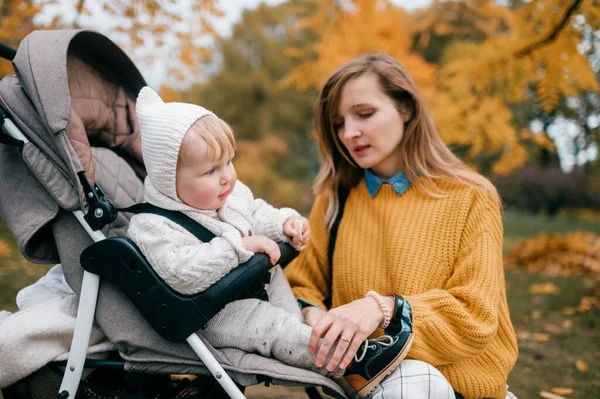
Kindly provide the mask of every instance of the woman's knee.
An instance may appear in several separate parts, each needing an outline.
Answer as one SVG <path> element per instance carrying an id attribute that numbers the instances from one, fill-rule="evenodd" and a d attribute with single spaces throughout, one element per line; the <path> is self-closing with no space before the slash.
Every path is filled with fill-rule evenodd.
<path id="1" fill-rule="evenodd" d="M 421 361 L 409 359 L 403 361 L 399 367 L 384 380 L 381 385 L 373 394 L 374 399 L 406 398 L 411 399 L 455 399 L 455 395 L 452 387 L 445 377 L 436 368 L 429 364 Z"/>

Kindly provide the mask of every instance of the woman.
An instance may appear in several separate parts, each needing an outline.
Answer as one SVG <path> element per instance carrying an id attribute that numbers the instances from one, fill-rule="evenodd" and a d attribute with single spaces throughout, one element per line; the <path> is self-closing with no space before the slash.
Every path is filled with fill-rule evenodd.
<path id="1" fill-rule="evenodd" d="M 313 327 L 310 345 L 311 352 L 318 352 L 316 365 L 352 367 L 352 359 L 363 351 L 361 343 L 381 326 L 389 325 L 386 334 L 391 335 L 398 331 L 411 332 L 415 336 L 406 361 L 372 394 L 398 397 L 407 391 L 411 399 L 426 390 L 430 382 L 408 376 L 409 369 L 422 368 L 429 374 L 445 377 L 458 398 L 497 398 L 514 397 L 507 389 L 507 377 L 517 358 L 517 344 L 507 305 L 502 257 L 502 228 L 500 199 L 493 186 L 483 177 L 468 168 L 451 153 L 438 134 L 419 92 L 403 67 L 392 57 L 385 55 L 360 56 L 345 64 L 327 80 L 319 95 L 315 113 L 321 168 L 313 186 L 317 197 L 310 216 L 312 236 L 308 246 L 285 271 L 299 302 L 307 324 Z M 339 188 L 350 189 L 338 230 L 331 266 L 328 260 L 328 241 L 339 210 Z M 357 379 L 368 379 L 372 376 L 359 375 Z"/>

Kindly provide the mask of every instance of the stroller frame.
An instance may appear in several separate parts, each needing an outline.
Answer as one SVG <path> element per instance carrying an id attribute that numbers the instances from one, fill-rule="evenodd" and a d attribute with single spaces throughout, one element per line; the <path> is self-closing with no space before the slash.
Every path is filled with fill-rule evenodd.
<path id="1" fill-rule="evenodd" d="M 99 275 L 84 270 L 84 274 L 78 308 L 75 328 L 65 372 L 58 394 L 57 399 L 75 398 L 84 367 L 94 316 L 100 281 Z M 192 333 L 185 339 L 209 370 L 214 377 L 232 399 L 245 398 L 245 396 L 195 333 Z M 2 131 L 11 138 L 26 144 L 28 140 L 9 118 L 5 111 L 0 107 L 2 118 Z M 86 215 L 82 210 L 75 210 L 73 214 L 93 240 L 97 242 L 108 239 L 99 231 L 94 231 L 85 219 Z"/>
<path id="2" fill-rule="evenodd" d="M 243 398 L 243 387 L 263 382 L 287 385 L 304 385 L 310 398 L 320 397 L 314 386 L 321 386 L 331 396 L 347 398 L 348 388 L 317 373 L 235 348 L 223 348 L 216 351 L 195 332 L 205 329 L 209 320 L 229 302 L 242 298 L 262 296 L 265 274 L 272 266 L 266 254 L 258 254 L 234 269 L 202 293 L 191 296 L 180 295 L 162 281 L 134 244 L 123 236 L 128 223 L 93 180 L 97 178 L 121 207 L 142 201 L 139 178 L 144 176 L 140 148 L 119 148 L 127 138 L 130 147 L 139 137 L 135 115 L 135 95 L 146 83 L 132 61 L 109 39 L 97 32 L 86 30 L 34 31 L 22 41 L 18 52 L 0 43 L 0 57 L 13 61 L 15 72 L 0 81 L 0 144 L 4 144 L 0 164 L 6 170 L 15 169 L 0 184 L 1 189 L 16 193 L 2 198 L 0 214 L 16 239 L 24 256 L 35 263 L 62 263 L 65 280 L 75 294 L 50 303 L 42 302 L 52 312 L 58 310 L 57 332 L 68 338 L 19 369 L 0 376 L 7 393 L 15 397 L 38 395 L 32 391 L 42 388 L 44 397 L 70 398 L 96 391 L 102 395 L 177 395 L 185 382 L 172 382 L 168 374 L 195 374 L 207 381 L 199 386 L 211 396 Z M 105 96 L 100 112 L 113 111 L 106 138 L 85 130 L 83 120 L 96 124 L 95 115 L 84 115 L 91 89 Z M 39 312 L 18 312 L 0 321 L 18 329 L 24 323 L 35 327 Z M 85 359 L 88 351 L 106 354 L 117 346 L 122 359 Z M 282 267 L 297 254 L 289 244 L 280 244 Z M 280 293 L 289 297 L 280 304 L 291 312 L 298 310 L 290 291 Z M 202 241 L 206 241 L 184 222 L 171 215 L 166 217 L 185 228 Z M 21 357 L 18 348 L 3 359 L 19 366 Z M 112 173 L 123 173 L 125 185 L 111 181 Z M 92 153 L 92 137 L 96 146 L 112 148 L 113 155 L 99 148 Z M 31 353 L 45 347 L 36 344 L 23 348 Z M 81 380 L 85 368 L 100 371 Z M 78 79 L 90 79 L 88 87 L 77 86 Z M 92 163 L 97 160 L 102 174 L 96 174 Z M 49 336 L 44 342 L 58 343 Z M 110 225 L 109 232 L 99 229 Z M 113 233 L 122 237 L 106 238 Z M 140 377 L 153 374 L 160 378 Z M 67 360 L 56 361 L 58 355 Z"/>

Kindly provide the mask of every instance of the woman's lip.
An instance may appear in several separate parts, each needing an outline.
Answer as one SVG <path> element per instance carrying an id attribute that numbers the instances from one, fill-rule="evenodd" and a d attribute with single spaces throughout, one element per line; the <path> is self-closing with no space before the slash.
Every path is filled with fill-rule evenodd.
<path id="1" fill-rule="evenodd" d="M 370 148 L 370 145 L 361 145 L 359 146 L 355 146 L 353 150 L 353 152 L 359 155 L 363 153 L 369 148 Z"/>

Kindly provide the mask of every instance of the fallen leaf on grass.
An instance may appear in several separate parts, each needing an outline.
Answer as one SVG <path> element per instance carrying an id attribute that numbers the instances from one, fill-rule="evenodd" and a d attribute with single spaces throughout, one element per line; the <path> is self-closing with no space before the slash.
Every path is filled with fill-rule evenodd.
<path id="1" fill-rule="evenodd" d="M 533 340 L 537 341 L 538 342 L 546 342 L 550 340 L 551 336 L 550 334 L 544 333 L 534 333 L 533 336 Z"/>
<path id="2" fill-rule="evenodd" d="M 536 294 L 557 294 L 561 291 L 560 290 L 556 285 L 550 282 L 548 283 L 544 283 L 532 284 L 529 288 L 529 293 Z"/>
<path id="3" fill-rule="evenodd" d="M 191 381 L 192 381 L 198 377 L 196 375 L 186 374 L 171 374 L 170 377 L 172 381 L 181 381 L 187 379 Z"/>
<path id="4" fill-rule="evenodd" d="M 520 340 L 531 340 L 539 342 L 546 342 L 550 340 L 551 339 L 551 335 L 546 333 L 529 333 L 531 332 L 520 330 L 522 331 L 517 331 L 517 338 Z"/>
<path id="5" fill-rule="evenodd" d="M 600 301 L 597 297 L 586 296 L 581 299 L 581 301 L 579 305 L 578 304 L 577 311 L 580 312 L 586 312 L 590 310 L 594 307 L 600 309 Z"/>
<path id="6" fill-rule="evenodd" d="M 10 247 L 5 241 L 1 240 L 0 241 L 0 257 L 7 257 L 11 256 L 11 252 L 12 252 Z"/>
<path id="7" fill-rule="evenodd" d="M 576 312 L 577 311 L 576 308 L 572 307 L 564 307 L 561 309 L 561 313 L 566 316 L 574 315 Z"/>
<path id="8" fill-rule="evenodd" d="M 554 387 L 550 389 L 553 393 L 561 395 L 568 395 L 574 392 L 572 388 L 560 387 Z"/>
<path id="9" fill-rule="evenodd" d="M 573 324 L 572 320 L 568 319 L 562 322 L 562 328 L 565 329 L 571 329 L 573 325 Z"/>
<path id="10" fill-rule="evenodd" d="M 544 331 L 551 334 L 558 334 L 562 333 L 562 328 L 559 326 L 555 324 L 545 324 L 543 327 Z"/>
<path id="11" fill-rule="evenodd" d="M 588 371 L 589 370 L 589 366 L 588 365 L 585 361 L 581 360 L 577 360 L 576 363 L 576 367 L 580 372 L 584 373 Z"/>
<path id="12" fill-rule="evenodd" d="M 563 396 L 549 392 L 545 391 L 541 391 L 540 394 L 541 397 L 547 399 L 568 399 Z"/>

